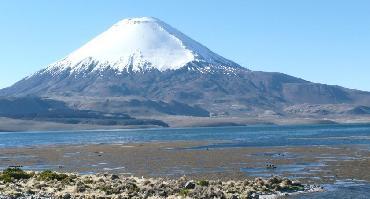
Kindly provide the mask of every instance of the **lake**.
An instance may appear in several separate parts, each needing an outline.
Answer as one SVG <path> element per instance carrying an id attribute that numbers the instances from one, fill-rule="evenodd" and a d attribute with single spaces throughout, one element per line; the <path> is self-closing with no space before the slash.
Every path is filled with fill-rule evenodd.
<path id="1" fill-rule="evenodd" d="M 296 126 L 258 126 L 236 127 L 186 128 L 173 128 L 122 130 L 67 131 L 23 132 L 0 132 L 0 147 L 4 148 L 13 147 L 25 147 L 30 146 L 83 144 L 126 143 L 155 142 L 168 141 L 221 141 L 222 143 L 215 145 L 203 147 L 242 147 L 259 146 L 263 147 L 270 146 L 300 146 L 331 145 L 351 145 L 355 144 L 370 145 L 370 124 L 363 124 L 359 125 L 350 124 L 346 125 L 318 125 Z"/>
<path id="2" fill-rule="evenodd" d="M 141 129 L 107 130 L 83 131 L 61 131 L 39 132 L 0 132 L 0 148 L 46 147 L 52 145 L 78 145 L 101 144 L 116 144 L 135 143 L 158 142 L 185 141 L 206 141 L 212 143 L 188 148 L 179 148 L 175 150 L 193 150 L 216 149 L 243 147 L 285 147 L 337 146 L 343 145 L 350 146 L 361 146 L 361 149 L 370 150 L 370 124 L 348 124 L 334 125 L 314 125 L 292 126 L 257 126 L 235 127 L 183 128 Z M 329 191 L 322 193 L 318 193 L 296 196 L 293 198 L 339 198 L 367 198 L 370 190 L 369 182 L 353 179 L 347 180 L 339 180 L 333 184 L 328 184 L 322 185 Z M 276 171 L 287 169 L 300 169 L 299 165 L 287 165 L 287 167 L 280 166 Z M 246 172 L 252 173 L 256 171 L 256 176 L 260 175 L 258 169 L 252 168 L 245 168 Z M 312 165 L 312 167 L 320 167 L 320 165 Z"/>

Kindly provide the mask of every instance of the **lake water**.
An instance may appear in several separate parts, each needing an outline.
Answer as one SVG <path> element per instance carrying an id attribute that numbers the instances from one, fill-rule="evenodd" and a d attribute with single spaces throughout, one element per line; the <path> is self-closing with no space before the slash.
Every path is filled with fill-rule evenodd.
<path id="1" fill-rule="evenodd" d="M 145 142 L 168 141 L 219 141 L 222 143 L 203 147 L 237 147 L 260 146 L 303 146 L 326 145 L 336 145 L 340 144 L 351 145 L 355 144 L 370 145 L 370 124 L 365 124 L 361 125 L 320 125 L 298 126 L 261 126 L 239 127 L 224 127 L 204 128 L 152 129 L 100 131 L 64 131 L 42 132 L 0 132 L 0 148 L 51 145 L 76 144 L 129 143 Z"/>
<path id="2" fill-rule="evenodd" d="M 240 147 L 257 147 L 286 146 L 323 146 L 346 145 L 360 145 L 366 149 L 370 150 L 370 124 L 355 125 L 349 124 L 347 125 L 318 125 L 296 126 L 260 126 L 238 127 L 196 128 L 158 129 L 122 130 L 96 131 L 75 131 L 41 132 L 0 132 L 0 148 L 27 147 L 40 147 L 48 145 L 65 145 L 76 144 L 80 145 L 91 144 L 133 143 L 167 141 L 216 141 L 217 144 L 195 147 L 190 149 Z M 370 198 L 370 186 L 368 182 L 358 182 L 354 180 L 347 182 L 338 181 L 336 184 L 329 185 L 325 185 L 329 191 L 322 193 L 318 193 L 296 196 L 293 198 Z M 252 170 L 247 172 L 253 172 Z"/>

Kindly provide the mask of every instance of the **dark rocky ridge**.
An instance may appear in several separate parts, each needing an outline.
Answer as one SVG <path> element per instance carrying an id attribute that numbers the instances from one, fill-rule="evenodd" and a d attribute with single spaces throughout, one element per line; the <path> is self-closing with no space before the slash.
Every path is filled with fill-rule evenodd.
<path id="1" fill-rule="evenodd" d="M 231 71 L 224 68 L 214 67 L 209 70 L 204 69 L 209 66 L 205 63 L 193 62 L 178 70 L 169 70 L 162 72 L 155 69 L 138 72 L 128 71 L 121 73 L 113 69 L 99 71 L 93 70 L 94 65 L 90 65 L 86 71 L 76 73 L 66 70 L 56 75 L 51 71 L 43 70 L 28 78 L 23 79 L 12 86 L 0 91 L 1 96 L 36 96 L 57 98 L 62 97 L 69 102 L 80 95 L 101 100 L 95 107 L 89 104 L 89 110 L 103 110 L 109 112 L 126 112 L 133 107 L 142 107 L 138 114 L 148 114 L 147 108 L 163 114 L 174 115 L 207 116 L 212 115 L 229 115 L 233 116 L 262 114 L 268 111 L 281 116 L 290 115 L 298 110 L 285 111 L 285 107 L 293 107 L 300 104 L 311 104 L 321 106 L 331 105 L 338 106 L 345 104 L 355 107 L 361 105 L 365 107 L 370 105 L 370 93 L 341 87 L 314 83 L 280 73 L 252 71 L 239 66 L 233 67 Z M 118 103 L 123 108 L 119 111 L 116 110 L 107 103 L 105 97 L 130 97 L 132 100 L 124 100 Z M 324 110 L 318 110 L 317 115 L 328 115 Z M 358 114 L 358 111 L 348 111 L 340 114 Z M 105 102 L 105 108 L 101 107 Z"/>
<path id="2" fill-rule="evenodd" d="M 22 97 L 20 98 L 0 98 L 0 117 L 5 117 L 14 119 L 56 122 L 70 124 L 81 124 L 104 125 L 149 125 L 167 127 L 169 126 L 160 120 L 148 119 L 137 119 L 125 114 L 119 113 L 104 113 L 96 111 L 72 109 L 63 102 L 54 100 L 34 97 Z"/>

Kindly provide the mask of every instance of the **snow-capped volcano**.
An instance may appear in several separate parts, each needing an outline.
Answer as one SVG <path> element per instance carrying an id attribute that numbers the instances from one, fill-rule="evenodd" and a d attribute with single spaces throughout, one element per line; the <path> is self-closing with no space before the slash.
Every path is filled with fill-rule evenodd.
<path id="1" fill-rule="evenodd" d="M 52 97 L 68 101 L 73 107 L 106 112 L 122 112 L 122 109 L 146 114 L 149 107 L 167 114 L 186 114 L 190 112 L 203 115 L 204 111 L 193 107 L 199 107 L 210 112 L 214 115 L 247 115 L 271 113 L 282 115 L 286 113 L 284 107 L 299 104 L 349 104 L 370 105 L 370 93 L 361 92 L 340 87 L 313 83 L 284 74 L 252 71 L 214 53 L 204 46 L 163 22 L 154 18 L 145 17 L 126 19 L 120 21 L 104 32 L 61 60 L 54 63 L 30 76 L 19 81 L 10 87 L 0 90 L 0 96 L 33 96 Z M 293 113 L 298 110 L 286 109 Z M 364 112 L 361 106 L 358 112 Z"/>
<path id="2" fill-rule="evenodd" d="M 139 71 L 150 69 L 158 69 L 159 71 L 174 70 L 181 68 L 191 62 L 203 62 L 208 64 L 228 67 L 238 65 L 214 53 L 204 46 L 188 37 L 164 22 L 158 19 L 150 17 L 144 17 L 140 18 L 131 18 L 120 21 L 107 30 L 90 41 L 80 48 L 70 54 L 65 58 L 49 66 L 48 71 L 52 71 L 56 72 L 62 70 L 71 69 L 71 72 L 80 71 L 84 70 L 94 62 L 94 70 L 104 70 L 108 67 L 120 71 L 128 70 Z"/>

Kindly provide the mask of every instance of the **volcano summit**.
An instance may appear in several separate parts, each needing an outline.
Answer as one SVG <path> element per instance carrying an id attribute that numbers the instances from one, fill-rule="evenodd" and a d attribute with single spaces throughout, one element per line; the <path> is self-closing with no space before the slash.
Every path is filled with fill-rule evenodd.
<path id="1" fill-rule="evenodd" d="M 119 71 L 132 71 L 136 72 L 154 69 L 161 71 L 178 69 L 192 62 L 205 62 L 214 65 L 234 66 L 236 64 L 219 56 L 197 42 L 191 39 L 165 23 L 155 18 L 144 17 L 140 18 L 125 19 L 115 24 L 109 29 L 86 44 L 74 52 L 64 59 L 49 67 L 52 70 L 63 70 L 70 67 L 74 71 L 81 71 L 88 70 L 82 63 L 96 62 L 94 70 L 103 70 L 110 68 Z"/>

